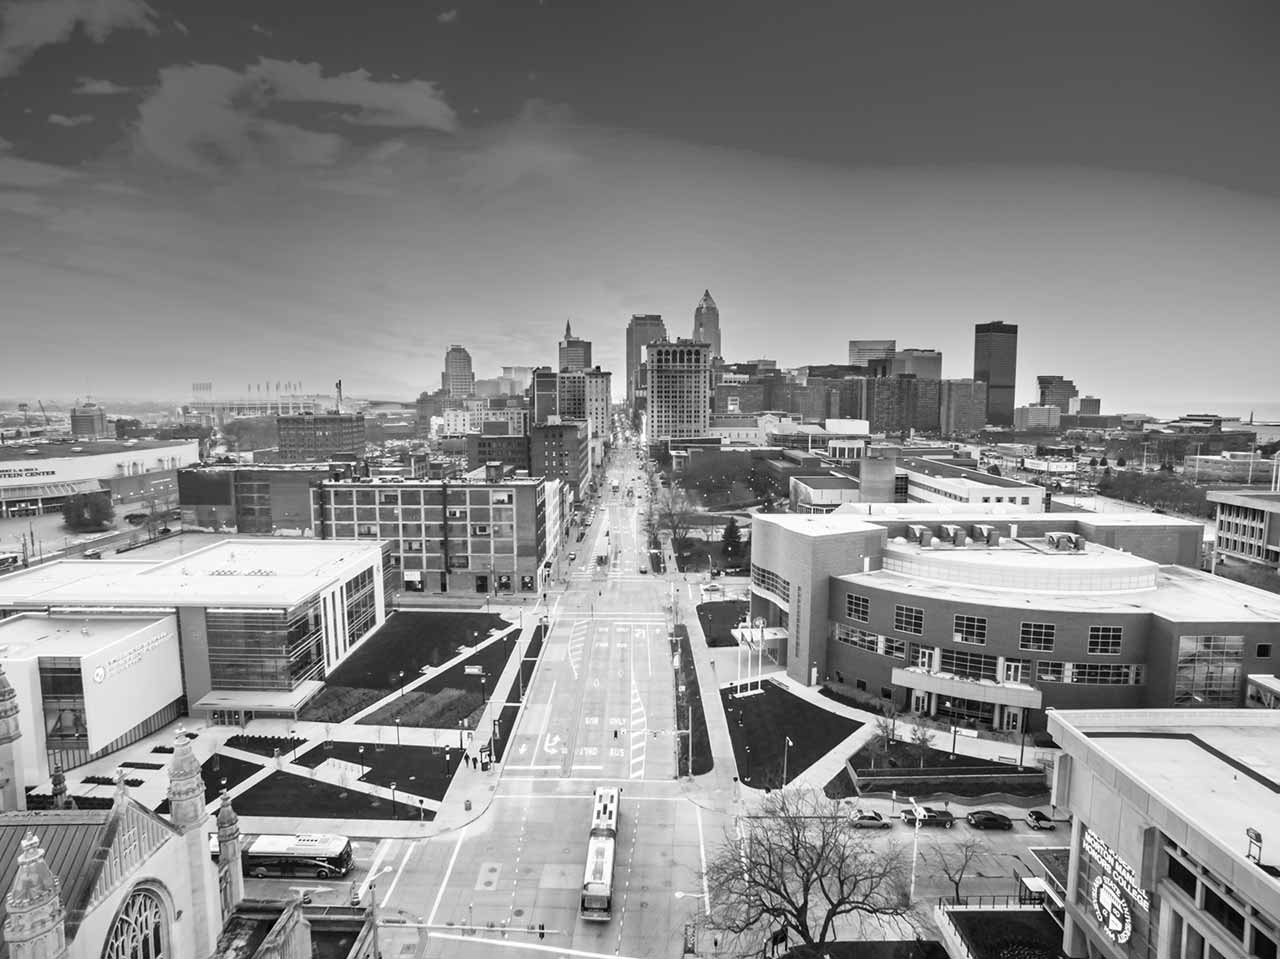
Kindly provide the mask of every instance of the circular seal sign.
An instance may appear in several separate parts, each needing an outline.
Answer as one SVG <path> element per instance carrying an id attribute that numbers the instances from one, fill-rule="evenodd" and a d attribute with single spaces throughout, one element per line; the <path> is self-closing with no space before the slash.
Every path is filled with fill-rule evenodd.
<path id="1" fill-rule="evenodd" d="M 1120 944 L 1128 942 L 1131 936 L 1133 924 L 1131 910 L 1119 887 L 1109 876 L 1098 876 L 1093 881 L 1090 888 L 1090 900 L 1096 919 L 1113 942 Z"/>
<path id="2" fill-rule="evenodd" d="M 94 670 L 92 678 L 94 682 L 100 684 L 105 680 L 106 672 L 105 668 L 103 666 L 99 666 Z"/>

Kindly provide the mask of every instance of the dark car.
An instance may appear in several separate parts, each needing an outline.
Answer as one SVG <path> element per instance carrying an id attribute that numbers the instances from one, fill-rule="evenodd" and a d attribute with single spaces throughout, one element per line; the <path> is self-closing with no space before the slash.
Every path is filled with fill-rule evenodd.
<path id="1" fill-rule="evenodd" d="M 1055 829 L 1055 823 L 1044 813 L 1038 810 L 1029 810 L 1026 817 L 1027 824 L 1034 830 L 1047 830 L 1051 831 Z"/>
<path id="2" fill-rule="evenodd" d="M 853 829 L 889 829 L 892 825 L 892 820 L 875 811 L 854 810 L 850 816 L 850 824 Z"/>
<path id="3" fill-rule="evenodd" d="M 929 827 L 952 828 L 954 824 L 954 816 L 949 811 L 936 809 L 932 807 L 918 807 L 920 815 L 918 825 L 922 827 Z M 901 818 L 904 823 L 913 827 L 917 825 L 917 809 L 909 807 L 902 811 Z"/>
<path id="4" fill-rule="evenodd" d="M 1011 830 L 1013 826 L 1012 820 L 1008 816 L 988 810 L 977 810 L 966 815 L 966 820 L 971 827 L 978 829 L 990 829 Z"/>

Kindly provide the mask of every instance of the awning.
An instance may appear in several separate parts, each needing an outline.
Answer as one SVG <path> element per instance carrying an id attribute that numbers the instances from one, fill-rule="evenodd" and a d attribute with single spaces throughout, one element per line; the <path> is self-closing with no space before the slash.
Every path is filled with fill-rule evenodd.
<path id="1" fill-rule="evenodd" d="M 69 496 L 79 493 L 99 492 L 104 489 L 100 481 L 91 479 L 33 485 L 9 487 L 0 487 L 0 502 L 8 502 Z"/>

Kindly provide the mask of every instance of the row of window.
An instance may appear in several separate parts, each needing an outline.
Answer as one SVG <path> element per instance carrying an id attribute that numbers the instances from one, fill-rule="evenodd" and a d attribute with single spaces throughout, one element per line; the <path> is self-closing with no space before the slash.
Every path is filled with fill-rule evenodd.
<path id="1" fill-rule="evenodd" d="M 766 591 L 781 599 L 785 603 L 790 604 L 790 582 L 773 571 L 753 563 L 752 568 L 752 585 Z"/>
<path id="2" fill-rule="evenodd" d="M 405 489 L 383 490 L 364 489 L 348 490 L 338 489 L 330 491 L 331 506 L 405 506 L 438 504 L 443 487 L 424 489 Z M 514 501 L 514 491 L 488 488 L 472 489 L 449 487 L 448 492 L 449 502 L 464 502 L 468 492 L 471 505 L 511 505 Z"/>
<path id="3" fill-rule="evenodd" d="M 872 633 L 837 622 L 835 632 L 835 639 L 839 642 L 867 651 L 899 659 L 906 659 L 906 645 L 903 640 Z"/>
<path id="4" fill-rule="evenodd" d="M 1145 683 L 1145 666 L 1140 664 L 1082 663 L 1039 661 L 1037 665 L 1037 677 L 1038 681 L 1085 685 L 1141 685 Z"/>

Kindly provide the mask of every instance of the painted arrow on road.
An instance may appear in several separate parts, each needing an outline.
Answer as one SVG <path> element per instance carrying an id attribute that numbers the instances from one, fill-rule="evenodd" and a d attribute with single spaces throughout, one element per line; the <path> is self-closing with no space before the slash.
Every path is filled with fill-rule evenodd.
<path id="1" fill-rule="evenodd" d="M 562 751 L 556 748 L 560 742 L 561 738 L 557 733 L 548 738 L 544 744 L 544 752 L 551 755 L 557 754 Z"/>

